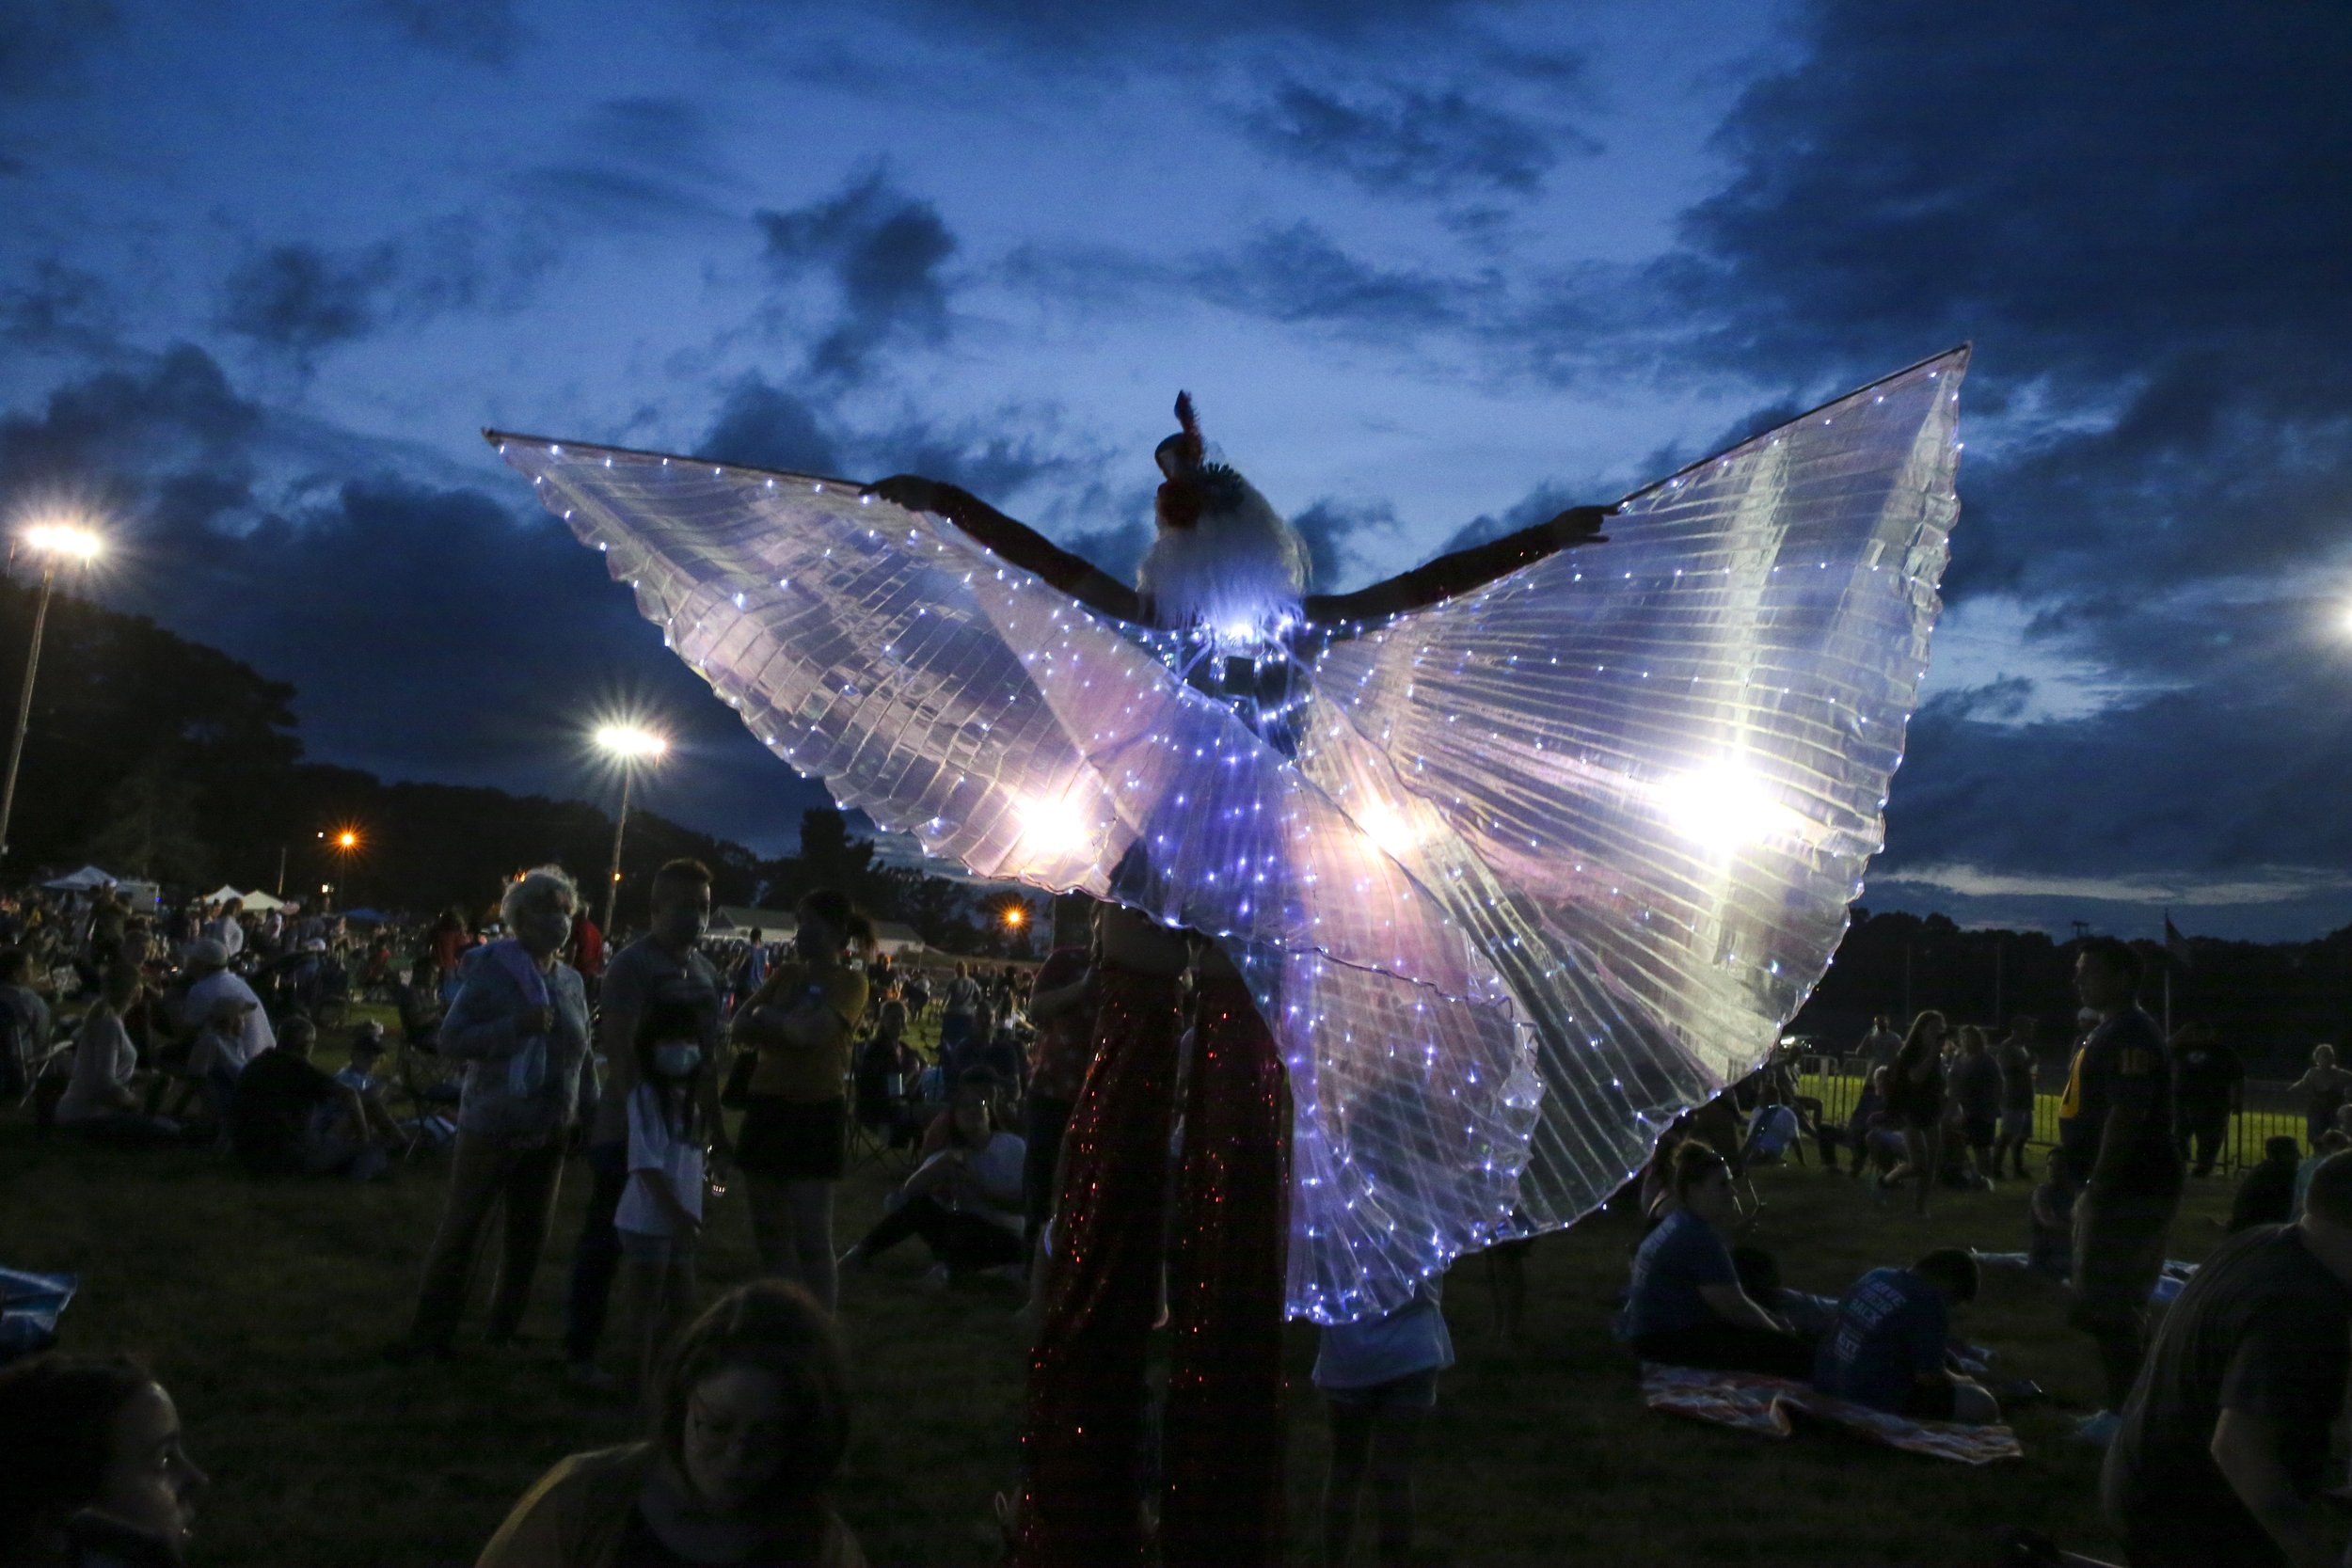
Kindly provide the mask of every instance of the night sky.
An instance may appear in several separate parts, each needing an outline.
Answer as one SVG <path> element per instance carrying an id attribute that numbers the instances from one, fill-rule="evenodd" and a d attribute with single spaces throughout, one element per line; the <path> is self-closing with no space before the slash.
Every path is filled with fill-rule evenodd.
<path id="1" fill-rule="evenodd" d="M 1120 572 L 1140 550 L 1173 392 L 1190 388 L 1213 438 L 1311 538 L 1324 587 L 1349 587 L 1575 500 L 1604 500 L 1791 413 L 1965 339 L 1976 341 L 1947 609 L 1866 903 L 2153 935 L 2163 910 L 2194 933 L 2302 937 L 2352 920 L 2352 10 L 2335 4 L 1905 3 L 1434 5 L 1391 0 L 913 0 L 833 6 L 728 0 L 317 0 L 309 4 L 0 0 L 0 508 L 95 507 L 119 546 L 94 593 L 295 683 L 310 754 L 398 777 L 584 792 L 579 730 L 615 705 L 654 713 L 684 741 L 647 802 L 691 825 L 779 849 L 820 794 L 757 748 L 478 438 L 483 425 L 865 478 L 908 469 L 957 481 Z"/>

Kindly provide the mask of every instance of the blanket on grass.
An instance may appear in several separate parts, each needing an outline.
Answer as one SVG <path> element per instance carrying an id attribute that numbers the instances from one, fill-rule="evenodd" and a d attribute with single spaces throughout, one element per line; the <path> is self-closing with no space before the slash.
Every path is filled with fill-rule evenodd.
<path id="1" fill-rule="evenodd" d="M 1818 1392 L 1799 1382 L 1764 1375 L 1645 1363 L 1642 1368 L 1643 1395 L 1648 1407 L 1763 1435 L 1785 1438 L 1794 1434 L 1800 1414 L 1826 1421 L 1856 1434 L 1910 1452 L 1974 1465 L 2024 1456 L 2014 1432 L 2007 1425 L 1975 1426 L 1916 1419 L 1885 1413 Z"/>

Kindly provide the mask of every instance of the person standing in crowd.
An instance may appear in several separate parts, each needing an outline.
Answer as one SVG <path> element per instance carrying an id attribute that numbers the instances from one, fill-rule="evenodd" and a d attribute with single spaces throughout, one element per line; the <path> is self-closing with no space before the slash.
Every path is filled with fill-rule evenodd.
<path id="1" fill-rule="evenodd" d="M 1419 1432 L 1437 1401 L 1439 1374 L 1454 1363 L 1454 1348 L 1441 1306 L 1441 1276 L 1423 1282 L 1408 1304 L 1381 1317 L 1320 1327 L 1312 1381 L 1325 1397 L 1330 1432 L 1330 1458 L 1323 1497 L 1323 1568 L 1343 1568 L 1349 1558 L 1360 1494 L 1369 1474 L 1375 1497 L 1378 1561 L 1382 1568 L 1406 1568 L 1415 1528 L 1412 1478 Z"/>
<path id="2" fill-rule="evenodd" d="M 1906 1145 L 1906 1166 L 1915 1189 L 1915 1212 L 1923 1218 L 1929 1213 L 1929 1196 L 1942 1164 L 1945 1081 L 1942 1053 L 1947 1031 L 1942 1013 L 1928 1009 L 1917 1014 L 1892 1062 L 1887 1085 L 1888 1109 L 1899 1121 Z"/>
<path id="3" fill-rule="evenodd" d="M 2233 1111 L 2246 1069 L 2236 1052 L 2221 1041 L 2208 1025 L 2191 1023 L 2176 1033 L 2172 1045 L 2178 1140 L 2183 1160 L 2194 1159 L 2193 1175 L 2209 1177 L 2226 1143 Z"/>
<path id="4" fill-rule="evenodd" d="M 2134 1568 L 2332 1568 L 2342 1558 L 2339 1530 L 2325 1499 L 2332 1430 L 2343 1411 L 2352 1343 L 2352 1153 L 2330 1156 L 2313 1179 L 2302 1218 L 2292 1226 L 2256 1227 L 2222 1242 L 2172 1304 L 2131 1393 L 2102 1474 L 2102 1502 Z"/>
<path id="5" fill-rule="evenodd" d="M 655 1001 L 642 1012 L 632 1044 L 633 1067 L 626 1111 L 628 1182 L 613 1219 L 627 1277 L 634 1368 L 632 1385 L 650 1406 L 656 1362 L 672 1334 L 691 1314 L 695 1291 L 695 1261 L 704 1212 L 706 1113 L 697 1085 L 707 1077 L 703 1058 L 704 1014 L 689 1003 Z"/>
<path id="6" fill-rule="evenodd" d="M 2347 1091 L 2352 1089 L 2352 1071 L 2339 1066 L 2333 1045 L 2323 1043 L 2312 1048 L 2307 1071 L 2291 1087 L 2304 1096 L 2308 1143 L 2315 1148 L 2323 1136 L 2334 1126 L 2337 1112 L 2345 1102 Z"/>
<path id="7" fill-rule="evenodd" d="M 866 1560 L 853 1535 L 830 1506 L 826 1494 L 847 1452 L 850 1418 L 847 1365 L 830 1315 L 797 1286 L 762 1280 L 729 1291 L 686 1330 L 667 1356 L 650 1410 L 652 1431 L 647 1440 L 564 1459 L 524 1496 L 476 1560 L 476 1568 L 634 1568 L 638 1564 L 789 1565 L 793 1568 L 864 1568 Z"/>
<path id="8" fill-rule="evenodd" d="M 2074 1215 L 2073 1307 L 2069 1321 L 2094 1339 L 2106 1381 L 2106 1405 L 2079 1425 L 2078 1436 L 2102 1446 L 2112 1439 L 2143 1357 L 2147 1305 L 2161 1272 L 2169 1232 L 2181 1197 L 2184 1172 L 2173 1132 L 2170 1063 L 2155 1022 L 2137 1005 L 2142 960 L 2129 945 L 2112 937 L 2089 937 L 2080 942 L 2075 980 L 2081 1002 L 2100 1020 L 2075 1054 L 2059 1109 L 2059 1132 L 2069 1168 L 2083 1181 Z"/>
<path id="9" fill-rule="evenodd" d="M 1974 1256 L 1960 1248 L 1938 1248 L 1927 1254 L 1909 1269 L 1881 1268 L 1867 1273 L 1839 1300 L 1833 1323 L 1820 1343 L 1811 1380 L 1816 1390 L 1877 1410 L 1921 1419 L 1987 1426 L 2001 1418 L 1996 1401 L 1981 1385 L 1953 1372 L 1947 1364 L 1951 1341 L 1950 1310 L 1977 1299 L 1980 1275 Z"/>
<path id="10" fill-rule="evenodd" d="M 564 960 L 580 974 L 588 994 L 595 999 L 606 966 L 604 934 L 584 907 L 575 912 L 572 928 L 564 949 Z"/>
<path id="11" fill-rule="evenodd" d="M 493 1345 L 514 1341 L 548 1230 L 562 1169 L 564 1135 L 573 1119 L 580 1073 L 588 1052 L 588 1013 L 582 982 L 559 957 L 579 901 L 576 886 L 559 867 L 548 866 L 529 873 L 507 887 L 500 910 L 512 937 L 487 945 L 471 963 L 438 1036 L 441 1054 L 469 1063 L 443 1215 L 430 1249 L 408 1337 L 394 1352 L 394 1359 L 449 1355 L 467 1296 L 478 1237 L 494 1204 L 503 1210 L 503 1248 L 486 1336 Z"/>
<path id="12" fill-rule="evenodd" d="M 1756 1302 L 1742 1287 L 1727 1238 L 1740 1214 L 1728 1162 L 1703 1141 L 1688 1137 L 1674 1153 L 1673 1209 L 1645 1238 L 1635 1256 L 1621 1328 L 1624 1337 L 1643 1359 L 1680 1366 L 1755 1371 L 1803 1379 L 1812 1372 L 1816 1346 L 1781 1316 Z"/>
<path id="13" fill-rule="evenodd" d="M 2005 1168 L 2020 1180 L 2030 1179 L 2026 1163 L 2026 1148 L 2032 1136 L 2037 1092 L 2038 1065 L 2033 1043 L 2039 1022 L 2027 1014 L 2013 1017 L 2009 1034 L 1996 1053 L 2001 1077 L 2000 1120 L 1994 1162 L 1996 1175 Z"/>
<path id="14" fill-rule="evenodd" d="M 848 1113 L 843 1085 L 855 1028 L 866 1009 L 867 977 L 846 961 L 851 938 L 868 928 L 840 892 L 821 888 L 803 896 L 797 909 L 796 961 L 779 965 L 734 1018 L 733 1038 L 756 1053 L 735 1157 L 746 1179 L 755 1245 L 767 1273 L 796 1281 L 830 1311 L 838 1297 L 832 1225 L 834 1189 L 845 1169 Z"/>
<path id="15" fill-rule="evenodd" d="M 950 1131 L 946 1148 L 920 1165 L 893 1196 L 891 1211 L 843 1255 L 843 1264 L 857 1268 L 911 1236 L 919 1236 L 929 1246 L 944 1277 L 951 1282 L 985 1269 L 1016 1266 L 1022 1259 L 1024 1139 L 997 1129 L 990 1107 L 993 1080 L 982 1069 L 973 1069 L 957 1083 L 949 1105 Z"/>
<path id="16" fill-rule="evenodd" d="M 1858 1042 L 1857 1052 L 1872 1067 L 1890 1066 L 1903 1042 L 1903 1037 L 1894 1031 L 1888 1015 L 1882 1013 L 1873 1016 L 1870 1027 Z"/>
<path id="17" fill-rule="evenodd" d="M 942 1018 L 938 1043 L 940 1059 L 943 1065 L 956 1058 L 971 1037 L 981 996 L 981 989 L 977 981 L 972 978 L 966 962 L 959 959 L 954 966 L 953 975 L 942 991 Z"/>
<path id="18" fill-rule="evenodd" d="M 22 945 L 0 950 L 0 1049 L 8 1058 L 0 1061 L 0 1092 L 21 1093 L 29 1077 L 47 1054 L 52 1026 L 51 1010 L 46 1001 L 28 983 L 32 968 L 32 955 Z"/>
<path id="19" fill-rule="evenodd" d="M 216 917 L 203 927 L 202 937 L 219 943 L 224 952 L 223 964 L 232 961 L 245 950 L 247 943 L 246 933 L 242 920 L 243 899 L 231 898 L 222 905 Z"/>
<path id="20" fill-rule="evenodd" d="M 763 930 L 752 927 L 748 933 L 744 951 L 729 977 L 729 989 L 732 996 L 738 1003 L 756 992 L 766 980 L 770 965 Z"/>
<path id="21" fill-rule="evenodd" d="M 441 987 L 441 1000 L 445 1006 L 453 1001 L 460 982 L 458 972 L 459 959 L 470 946 L 468 923 L 460 911 L 453 905 L 439 915 L 428 933 L 427 947 Z"/>
<path id="22" fill-rule="evenodd" d="M 185 1449 L 179 1416 L 171 1397 L 144 1367 L 127 1357 L 48 1353 L 0 1369 L 0 1563 L 16 1568 L 179 1563 L 191 1541 L 197 1510 L 211 1482 Z"/>
<path id="23" fill-rule="evenodd" d="M 635 1084 L 636 1040 L 642 1021 L 656 1004 L 686 1009 L 696 1019 L 700 1058 L 691 1087 L 700 1124 L 713 1150 L 713 1171 L 723 1175 L 732 1150 L 719 1105 L 717 1070 L 723 1036 L 719 973 L 700 948 L 711 908 L 711 874 L 700 862 L 681 858 L 663 864 L 651 879 L 649 931 L 612 958 L 601 986 L 596 1039 L 606 1074 L 590 1129 L 586 1155 L 594 1181 L 574 1258 L 566 1298 L 565 1357 L 573 1380 L 596 1386 L 610 1381 L 596 1364 L 622 1246 L 614 1219 L 628 1181 L 628 1101 Z"/>
<path id="24" fill-rule="evenodd" d="M 1952 1073 L 1951 1091 L 1959 1110 L 1962 1130 L 1976 1179 L 1989 1191 L 1996 1184 L 2000 1170 L 1996 1148 L 2004 1085 L 2000 1065 L 1992 1054 L 1984 1029 L 1969 1024 L 1961 1030 L 1961 1054 Z"/>

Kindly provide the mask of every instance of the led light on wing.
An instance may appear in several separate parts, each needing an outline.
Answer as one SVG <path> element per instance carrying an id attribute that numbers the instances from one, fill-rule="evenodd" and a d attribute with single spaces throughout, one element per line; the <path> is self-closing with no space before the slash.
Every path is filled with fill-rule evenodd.
<path id="1" fill-rule="evenodd" d="M 1776 839 L 1802 835 L 1806 825 L 1802 816 L 1776 801 L 1763 779 L 1738 759 L 1722 758 L 1694 769 L 1672 775 L 1654 786 L 1654 800 L 1676 832 L 1718 855 L 1726 855 Z"/>

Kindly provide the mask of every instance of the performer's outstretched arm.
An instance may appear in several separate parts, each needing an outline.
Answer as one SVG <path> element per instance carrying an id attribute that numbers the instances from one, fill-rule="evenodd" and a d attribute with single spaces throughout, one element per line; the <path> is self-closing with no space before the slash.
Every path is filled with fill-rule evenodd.
<path id="1" fill-rule="evenodd" d="M 1309 623 L 1324 626 L 1377 619 L 1433 605 L 1477 588 L 1557 551 L 1581 545 L 1607 542 L 1599 530 L 1615 506 L 1591 506 L 1567 509 L 1549 519 L 1494 541 L 1455 551 L 1370 587 L 1346 594 L 1308 596 L 1304 608 Z"/>
<path id="2" fill-rule="evenodd" d="M 909 510 L 928 512 L 946 518 L 991 551 L 1101 613 L 1136 623 L 1143 619 L 1140 600 L 1133 588 L 1109 577 L 1083 558 L 1058 547 L 1035 531 L 999 512 L 961 488 L 913 475 L 897 475 L 868 486 L 869 492 Z"/>

